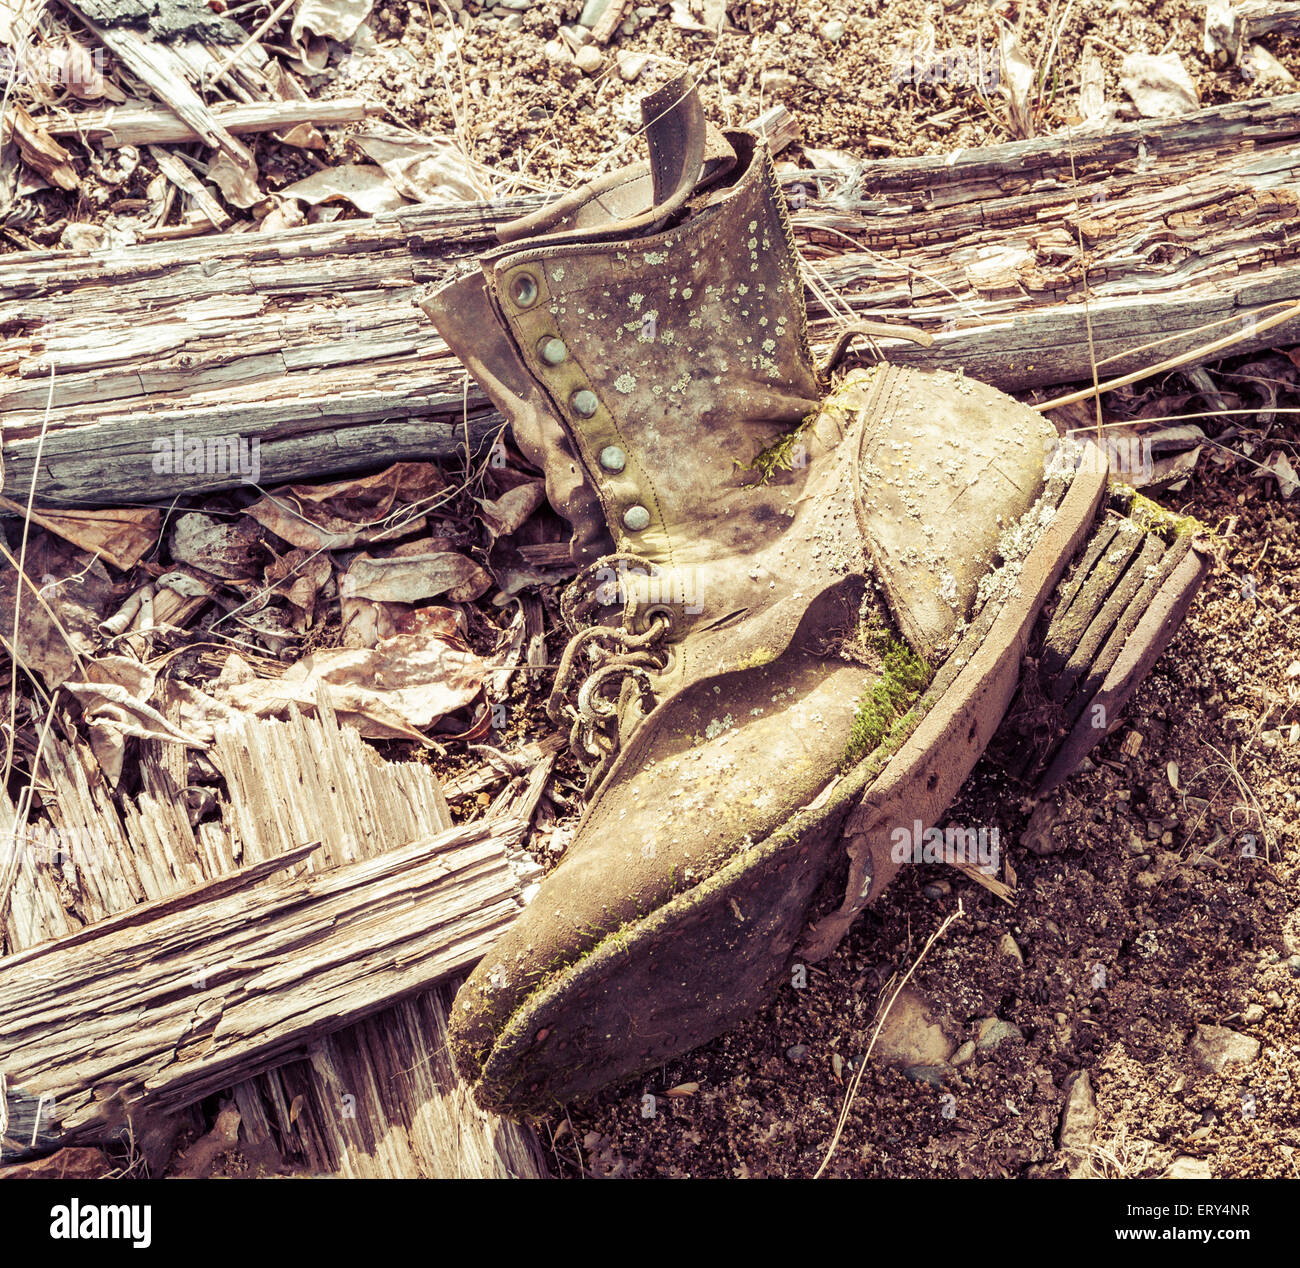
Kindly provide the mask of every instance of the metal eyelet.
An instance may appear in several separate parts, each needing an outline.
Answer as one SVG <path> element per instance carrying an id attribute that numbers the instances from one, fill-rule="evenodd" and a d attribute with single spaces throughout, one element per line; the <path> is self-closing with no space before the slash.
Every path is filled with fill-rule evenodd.
<path id="1" fill-rule="evenodd" d="M 622 518 L 625 527 L 634 532 L 641 532 L 649 526 L 651 517 L 647 508 L 638 504 L 630 507 L 625 511 Z"/>
<path id="2" fill-rule="evenodd" d="M 584 418 L 590 418 L 596 413 L 599 407 L 599 400 L 594 392 L 589 389 L 582 389 L 573 393 L 570 403 L 575 413 Z"/>
<path id="3" fill-rule="evenodd" d="M 616 445 L 610 445 L 603 448 L 599 455 L 599 461 L 602 468 L 612 473 L 620 473 L 626 468 L 626 453 L 622 448 Z"/>
<path id="4" fill-rule="evenodd" d="M 521 273 L 515 277 L 511 283 L 510 290 L 511 296 L 516 305 L 522 308 L 530 307 L 538 298 L 539 290 L 536 278 L 528 273 Z"/>

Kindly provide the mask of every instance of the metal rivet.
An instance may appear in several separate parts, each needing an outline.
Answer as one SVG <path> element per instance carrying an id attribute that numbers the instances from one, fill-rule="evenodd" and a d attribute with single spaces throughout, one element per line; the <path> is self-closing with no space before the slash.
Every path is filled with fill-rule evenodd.
<path id="1" fill-rule="evenodd" d="M 626 454 L 620 447 L 612 445 L 602 449 L 599 456 L 600 465 L 606 470 L 615 473 L 623 471 L 626 465 Z"/>
<path id="2" fill-rule="evenodd" d="M 541 340 L 539 344 L 539 355 L 546 364 L 554 366 L 563 362 L 567 357 L 567 348 L 563 341 L 557 337 L 548 337 Z"/>
<path id="3" fill-rule="evenodd" d="M 583 389 L 574 393 L 571 399 L 571 404 L 576 413 L 583 417 L 588 418 L 594 415 L 599 407 L 599 402 L 595 393 L 588 389 Z"/>
<path id="4" fill-rule="evenodd" d="M 511 284 L 511 294 L 516 304 L 521 307 L 529 307 L 535 302 L 538 296 L 538 286 L 536 280 L 531 274 L 524 273 L 517 276 Z"/>
<path id="5" fill-rule="evenodd" d="M 628 529 L 634 532 L 644 530 L 650 524 L 650 513 L 644 506 L 634 505 L 626 510 L 623 516 L 623 522 Z"/>

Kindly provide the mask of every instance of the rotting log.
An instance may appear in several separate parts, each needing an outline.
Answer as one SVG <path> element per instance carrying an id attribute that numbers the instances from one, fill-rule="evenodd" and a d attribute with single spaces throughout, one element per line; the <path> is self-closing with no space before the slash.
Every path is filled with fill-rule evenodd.
<path id="1" fill-rule="evenodd" d="M 129 1117 L 186 1105 L 303 1052 L 308 1042 L 471 968 L 518 913 L 520 889 L 505 852 L 521 843 L 524 820 L 485 819 L 349 864 L 259 888 L 245 889 L 238 874 L 120 914 L 61 940 L 42 944 L 0 961 L 0 1050 L 7 1087 L 49 1104 L 45 1136 L 57 1130 L 61 1145 L 102 1138 Z M 271 859 L 246 869 L 258 881 L 279 862 Z"/>
<path id="2" fill-rule="evenodd" d="M 257 483 L 330 476 L 402 458 L 452 458 L 478 452 L 502 424 L 417 307 L 418 298 L 491 242 L 496 224 L 539 207 L 543 199 L 533 196 L 470 206 L 414 206 L 376 217 L 267 234 L 216 235 L 95 252 L 30 252 L 0 258 L 0 407 L 7 494 L 24 501 L 38 444 L 43 448 L 37 495 L 50 504 L 161 500 L 237 484 L 253 472 L 221 468 L 221 447 L 237 437 L 258 442 Z M 1252 324 L 1272 305 L 1300 300 L 1300 94 L 1212 107 L 1186 116 L 929 157 L 869 161 L 850 177 L 801 172 L 783 178 L 815 195 L 792 218 L 807 259 L 813 341 L 824 350 L 847 313 L 914 324 L 936 335 L 930 349 L 885 341 L 885 355 L 906 364 L 957 369 L 1007 390 L 1090 381 L 1094 356 L 1102 378 L 1136 370 L 1237 330 L 1241 352 L 1294 339 L 1300 322 L 1258 332 Z M 211 443 L 203 471 L 168 470 L 176 436 Z"/>

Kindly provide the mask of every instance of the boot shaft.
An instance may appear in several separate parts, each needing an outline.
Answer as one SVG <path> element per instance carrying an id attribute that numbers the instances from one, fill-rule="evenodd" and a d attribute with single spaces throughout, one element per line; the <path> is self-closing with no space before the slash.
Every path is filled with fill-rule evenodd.
<path id="1" fill-rule="evenodd" d="M 437 292 L 424 306 L 445 339 L 509 420 L 521 451 L 544 470 L 550 502 L 572 523 L 574 561 L 586 563 L 617 550 L 670 570 L 697 567 L 738 552 L 770 532 L 789 495 L 757 487 L 749 465 L 818 407 L 819 385 L 808 340 L 799 263 L 769 152 L 762 141 L 745 133 L 727 133 L 733 159 L 712 164 L 725 180 L 678 190 L 667 203 L 692 201 L 682 223 L 656 228 L 662 206 L 626 222 L 642 232 L 609 240 L 610 229 L 572 229 L 606 193 L 549 217 L 561 231 L 501 247 L 481 261 L 481 277 L 464 278 Z M 603 185 L 625 192 L 638 184 L 637 170 Z M 679 139 L 675 144 L 697 154 L 701 145 Z"/>

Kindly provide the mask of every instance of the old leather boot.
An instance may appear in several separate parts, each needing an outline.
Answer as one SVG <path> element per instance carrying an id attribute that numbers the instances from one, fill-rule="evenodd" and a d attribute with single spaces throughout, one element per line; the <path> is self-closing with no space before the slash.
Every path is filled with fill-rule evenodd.
<path id="1" fill-rule="evenodd" d="M 695 95 L 678 82 L 645 103 L 651 164 L 626 170 L 507 230 L 478 273 L 441 289 L 425 306 L 440 331 L 510 421 L 521 450 L 544 469 L 549 498 L 573 526 L 573 556 L 585 566 L 564 598 L 575 632 L 558 670 L 552 704 L 591 773 L 593 794 L 567 856 L 458 994 L 452 1028 L 453 1056 L 484 1106 L 513 1115 L 537 1114 L 688 1050 L 742 1021 L 784 976 L 792 954 L 824 956 L 903 864 L 894 847 L 898 827 L 940 818 L 1013 702 L 1027 650 L 1048 690 L 1070 683 L 1049 710 L 1033 695 L 1034 742 L 1021 764 L 1035 769 L 1098 739 L 1173 631 L 1205 568 L 1185 525 L 1124 528 L 1109 509 L 1106 461 L 1085 442 L 1052 467 L 1056 432 L 1041 416 L 993 389 L 958 376 L 877 364 L 829 385 L 812 362 L 796 256 L 767 147 L 747 133 L 707 134 Z M 814 896 L 831 880 L 843 898 L 814 912 Z M 1084 707 L 1104 692 L 1103 725 Z"/>

